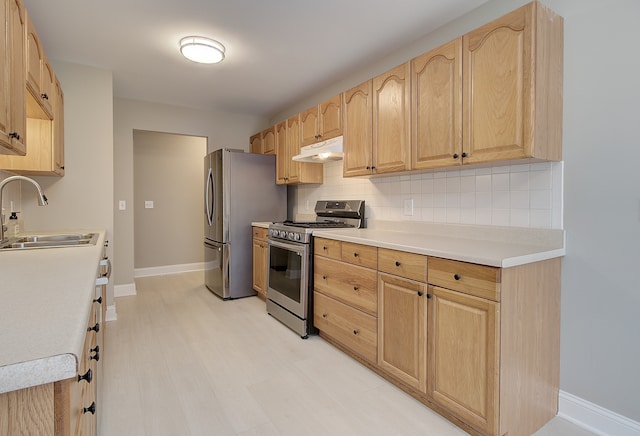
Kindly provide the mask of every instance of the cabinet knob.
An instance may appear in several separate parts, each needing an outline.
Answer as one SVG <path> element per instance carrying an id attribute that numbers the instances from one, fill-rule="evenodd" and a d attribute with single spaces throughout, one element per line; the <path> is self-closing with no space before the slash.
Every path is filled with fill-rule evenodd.
<path id="1" fill-rule="evenodd" d="M 96 410 L 96 406 L 95 401 L 88 407 L 84 407 L 82 410 L 83 414 L 84 413 L 90 412 L 91 414 L 95 414 Z"/>
<path id="2" fill-rule="evenodd" d="M 420 297 L 424 295 L 423 291 L 418 291 L 418 296 L 420 296 Z"/>
<path id="3" fill-rule="evenodd" d="M 359 330 L 358 329 L 354 329 L 353 332 L 354 336 L 355 335 L 359 334 Z"/>
<path id="4" fill-rule="evenodd" d="M 10 137 L 8 138 L 14 138 L 18 140 L 20 139 L 20 135 L 16 132 L 10 132 L 8 136 Z"/>
<path id="5" fill-rule="evenodd" d="M 398 268 L 401 264 L 399 261 L 396 261 L 395 264 Z"/>
<path id="6" fill-rule="evenodd" d="M 367 169 L 365 170 L 369 170 L 372 168 L 369 166 L 364 167 Z"/>
<path id="7" fill-rule="evenodd" d="M 100 350 L 100 349 L 99 345 L 97 345 L 92 349 L 90 349 L 90 352 L 99 352 Z"/>
<path id="8" fill-rule="evenodd" d="M 327 250 L 327 246 L 323 246 L 323 250 L 326 251 Z"/>
<path id="9" fill-rule="evenodd" d="M 463 152 L 461 156 L 463 157 L 461 158 L 463 158 L 467 157 L 467 153 L 465 152 Z"/>
<path id="10" fill-rule="evenodd" d="M 454 279 L 456 280 L 460 280 L 461 278 L 462 277 L 458 274 L 454 274 Z"/>
<path id="11" fill-rule="evenodd" d="M 358 291 L 359 289 L 359 288 L 357 285 L 353 287 L 354 291 Z"/>
<path id="12" fill-rule="evenodd" d="M 102 302 L 102 298 L 101 296 L 93 300 L 94 304 L 95 303 L 101 304 Z"/>
<path id="13" fill-rule="evenodd" d="M 96 352 L 94 355 L 90 356 L 90 360 L 95 360 L 97 363 L 100 359 L 100 355 L 99 352 Z"/>
<path id="14" fill-rule="evenodd" d="M 78 375 L 78 382 L 84 381 L 88 381 L 86 382 L 91 383 L 93 375 L 92 370 L 90 369 L 88 369 L 86 373 L 83 375 Z"/>
<path id="15" fill-rule="evenodd" d="M 355 251 L 353 255 L 355 256 L 353 257 L 357 257 L 360 255 L 356 252 Z"/>
<path id="16" fill-rule="evenodd" d="M 63 170 L 66 168 L 64 166 L 60 166 L 60 169 Z"/>
<path id="17" fill-rule="evenodd" d="M 432 294 L 428 293 L 427 292 L 427 296 L 426 294 L 427 299 L 431 299 L 432 298 Z"/>
<path id="18" fill-rule="evenodd" d="M 325 312 L 324 314 L 323 312 L 322 317 L 326 319 L 327 318 L 327 314 Z"/>
<path id="19" fill-rule="evenodd" d="M 456 153 L 454 153 L 452 157 L 455 159 L 456 159 L 460 156 Z"/>
<path id="20" fill-rule="evenodd" d="M 326 280 L 327 278 L 326 274 L 325 276 L 324 274 L 322 277 L 323 280 Z"/>
<path id="21" fill-rule="evenodd" d="M 42 98 L 46 100 L 50 99 L 49 98 L 47 94 L 46 93 L 42 93 L 41 95 L 41 99 Z"/>
<path id="22" fill-rule="evenodd" d="M 374 170 L 376 169 L 376 166 L 371 166 L 371 169 Z"/>
<path id="23" fill-rule="evenodd" d="M 100 325 L 101 324 L 97 323 L 92 327 L 87 328 L 87 331 L 95 331 L 96 333 L 100 331 Z"/>

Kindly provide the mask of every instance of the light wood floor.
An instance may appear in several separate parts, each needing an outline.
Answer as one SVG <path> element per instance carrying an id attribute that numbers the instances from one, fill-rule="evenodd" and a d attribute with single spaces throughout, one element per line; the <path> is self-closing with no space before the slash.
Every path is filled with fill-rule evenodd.
<path id="1" fill-rule="evenodd" d="M 264 436 L 301 435 L 410 435 L 433 436 L 465 435 L 463 431 L 316 336 L 304 341 L 266 313 L 264 302 L 255 297 L 224 302 L 204 288 L 202 273 L 184 273 L 136 279 L 137 296 L 117 298 L 118 321 L 108 323 L 104 359 L 104 390 L 100 434 L 104 436 L 139 435 L 159 436 L 168 435 L 259 435 Z M 557 435 L 586 436 L 591 434 L 557 417 L 535 435 L 540 436 Z"/>

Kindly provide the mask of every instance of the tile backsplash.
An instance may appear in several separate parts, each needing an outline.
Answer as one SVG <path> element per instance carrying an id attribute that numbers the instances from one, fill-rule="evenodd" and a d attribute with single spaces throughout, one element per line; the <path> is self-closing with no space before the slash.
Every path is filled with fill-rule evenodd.
<path id="1" fill-rule="evenodd" d="M 558 229 L 563 229 L 563 180 L 564 162 L 538 163 L 387 176 L 342 178 L 342 161 L 324 163 L 324 183 L 320 185 L 302 185 L 293 187 L 295 202 L 293 209 L 294 216 L 312 214 L 316 200 L 364 199 L 366 208 L 365 214 L 368 220 L 414 221 Z"/>

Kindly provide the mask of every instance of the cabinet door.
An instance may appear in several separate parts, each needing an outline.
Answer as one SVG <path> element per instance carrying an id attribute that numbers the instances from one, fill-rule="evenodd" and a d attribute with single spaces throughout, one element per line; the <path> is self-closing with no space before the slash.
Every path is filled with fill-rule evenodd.
<path id="1" fill-rule="evenodd" d="M 462 105 L 461 77 L 462 73 L 461 50 L 461 37 L 412 60 L 411 78 L 412 104 L 411 142 L 412 146 L 412 169 L 432 168 L 462 164 L 462 132 L 461 127 Z"/>
<path id="2" fill-rule="evenodd" d="M 315 106 L 300 113 L 300 140 L 301 146 L 309 145 L 318 142 L 318 106 Z"/>
<path id="3" fill-rule="evenodd" d="M 275 139 L 276 169 L 276 177 L 277 175 L 276 183 L 280 184 L 284 184 L 288 183 L 290 160 L 287 143 L 287 127 L 286 129 L 287 121 L 279 122 L 275 127 Z"/>
<path id="4" fill-rule="evenodd" d="M 267 247 L 266 242 L 253 238 L 253 289 L 257 291 L 261 296 L 266 297 L 266 291 Z"/>
<path id="5" fill-rule="evenodd" d="M 275 138 L 275 125 L 262 132 L 262 145 L 264 154 L 275 154 L 276 141 Z"/>
<path id="6" fill-rule="evenodd" d="M 6 144 L 10 144 L 9 133 L 10 125 L 9 110 L 10 106 L 9 95 L 9 68 L 10 62 L 8 42 L 4 37 L 0 42 L 0 132 L 0 153 L 6 153 Z M 5 1 L 0 1 L 0 34 L 7 35 L 7 6 L 9 4 Z"/>
<path id="7" fill-rule="evenodd" d="M 318 140 L 327 140 L 342 135 L 343 131 L 342 124 L 342 104 L 343 94 L 339 94 L 324 102 L 319 107 L 319 136 Z"/>
<path id="8" fill-rule="evenodd" d="M 258 154 L 262 154 L 262 134 L 261 132 L 251 136 L 249 139 L 250 145 L 250 152 L 253 153 Z"/>
<path id="9" fill-rule="evenodd" d="M 372 130 L 373 110 L 372 81 L 370 80 L 349 90 L 344 93 L 344 108 L 343 149 L 344 153 L 343 164 L 343 173 L 344 177 L 372 174 L 371 166 L 373 161 L 372 152 Z"/>
<path id="10" fill-rule="evenodd" d="M 41 42 L 29 15 L 27 13 L 26 54 L 27 52 L 26 73 L 26 83 L 33 93 L 34 96 L 38 101 L 41 93 L 41 84 L 42 64 L 44 56 L 44 53 Z"/>
<path id="11" fill-rule="evenodd" d="M 373 167 L 374 173 L 385 173 L 409 170 L 410 164 L 410 73 L 410 63 L 407 62 L 373 79 Z"/>
<path id="12" fill-rule="evenodd" d="M 293 182 L 298 182 L 300 179 L 300 175 L 301 163 L 292 160 L 292 157 L 300 153 L 300 121 L 298 115 L 294 115 L 287 120 L 288 128 L 287 160 L 288 172 L 288 181 Z"/>
<path id="13" fill-rule="evenodd" d="M 463 122 L 465 162 L 470 163 L 527 157 L 531 155 L 531 138 L 533 125 L 532 96 L 534 92 L 532 78 L 534 65 L 532 63 L 532 7 L 523 7 L 475 30 L 463 36 L 463 91 L 464 95 Z"/>
<path id="14" fill-rule="evenodd" d="M 10 130 L 9 134 L 11 143 L 12 150 L 18 154 L 25 155 L 26 151 L 26 122 L 25 59 L 25 42 L 24 37 L 26 29 L 26 14 L 23 6 L 21 0 L 9 0 L 7 12 L 8 16 L 10 61 L 9 87 L 10 101 L 9 117 L 10 121 Z"/>
<path id="15" fill-rule="evenodd" d="M 426 284 L 405 279 L 390 275 L 379 273 L 378 278 L 378 364 L 380 368 L 411 386 L 426 393 L 426 346 Z"/>
<path id="16" fill-rule="evenodd" d="M 497 423 L 498 403 L 498 381 L 496 374 L 498 366 L 499 324 L 499 315 L 497 303 L 437 287 L 430 287 L 428 337 L 428 393 L 435 402 L 476 427 L 485 430 L 487 434 L 493 434 Z"/>

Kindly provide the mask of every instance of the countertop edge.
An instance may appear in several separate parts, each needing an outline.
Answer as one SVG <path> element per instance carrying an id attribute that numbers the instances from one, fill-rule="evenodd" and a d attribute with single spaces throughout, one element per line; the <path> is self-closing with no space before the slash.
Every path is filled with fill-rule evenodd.
<path id="1" fill-rule="evenodd" d="M 26 362 L 17 363 L 0 367 L 0 379 L 4 382 L 0 384 L 0 394 L 67 379 L 75 376 L 77 372 L 77 357 L 73 354 L 63 354 L 61 355 L 51 356 Z"/>

